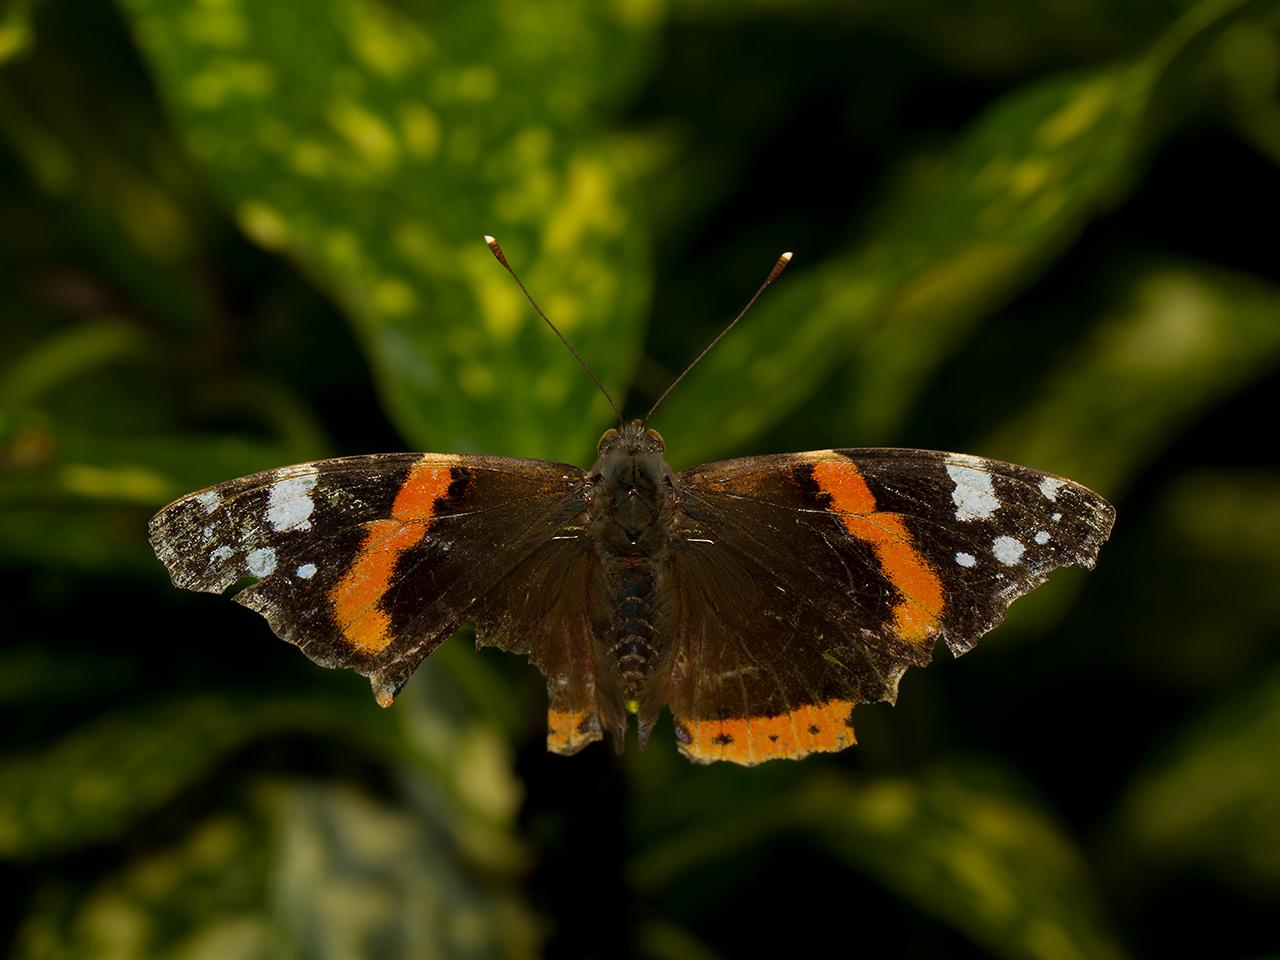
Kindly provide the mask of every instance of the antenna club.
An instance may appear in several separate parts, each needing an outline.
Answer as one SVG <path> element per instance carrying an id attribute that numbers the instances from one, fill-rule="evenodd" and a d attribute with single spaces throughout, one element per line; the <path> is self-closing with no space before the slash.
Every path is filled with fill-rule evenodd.
<path id="1" fill-rule="evenodd" d="M 485 235 L 484 239 L 487 245 L 495 257 L 502 266 L 510 270 L 509 264 L 501 247 L 496 239 L 490 235 Z"/>
<path id="2" fill-rule="evenodd" d="M 766 281 L 766 285 L 776 279 L 780 275 L 790 262 L 793 255 L 790 250 L 781 254 L 777 260 Z"/>
<path id="3" fill-rule="evenodd" d="M 485 241 L 498 262 L 507 270 L 534 310 L 553 332 L 584 370 L 595 385 L 605 397 L 618 418 L 620 424 L 623 423 L 622 414 L 616 403 L 592 370 L 537 303 L 507 260 L 503 251 L 497 240 L 492 235 L 485 235 Z"/>

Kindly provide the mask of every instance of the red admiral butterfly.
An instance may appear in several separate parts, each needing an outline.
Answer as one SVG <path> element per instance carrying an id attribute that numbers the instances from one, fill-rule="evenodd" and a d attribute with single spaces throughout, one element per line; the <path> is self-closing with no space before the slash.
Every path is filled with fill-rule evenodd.
<path id="1" fill-rule="evenodd" d="M 326 667 L 351 667 L 370 678 L 378 704 L 388 706 L 424 658 L 467 620 L 476 624 L 477 644 L 526 655 L 548 680 L 548 749 L 570 755 L 610 731 L 620 752 L 631 713 L 643 746 L 664 705 L 673 710 L 678 748 L 690 760 L 753 763 L 841 749 L 855 742 L 850 713 L 857 702 L 893 700 L 905 669 L 928 664 L 938 637 L 958 656 L 1000 621 L 1008 605 L 1066 563 L 1091 567 L 1114 522 L 1114 509 L 1080 484 L 1023 467 L 965 455 L 905 449 L 849 449 L 750 457 L 671 471 L 659 433 L 645 427 L 645 420 L 623 421 L 603 435 L 591 469 L 538 460 L 441 454 L 388 454 L 334 459 L 263 472 L 186 496 L 160 511 L 150 523 L 150 542 L 178 587 L 219 593 L 246 577 L 256 578 L 234 600 L 264 615 L 275 633 Z M 747 308 L 791 258 L 785 253 Z M 497 259 L 515 276 L 496 241 L 486 238 Z"/>

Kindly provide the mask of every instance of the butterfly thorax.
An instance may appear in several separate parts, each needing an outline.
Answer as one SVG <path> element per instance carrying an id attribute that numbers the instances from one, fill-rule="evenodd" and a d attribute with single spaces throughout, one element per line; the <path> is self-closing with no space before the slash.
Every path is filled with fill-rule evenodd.
<path id="1" fill-rule="evenodd" d="M 657 712 L 665 685 L 661 670 L 667 659 L 669 635 L 663 628 L 669 571 L 669 536 L 676 501 L 671 470 L 665 461 L 660 437 L 633 421 L 620 432 L 610 431 L 601 440 L 600 457 L 588 475 L 592 485 L 590 517 L 593 539 L 600 557 L 602 595 L 595 602 L 595 635 L 599 686 L 607 698 L 612 693 L 640 713 L 642 738 L 647 731 L 646 707 L 651 699 Z"/>

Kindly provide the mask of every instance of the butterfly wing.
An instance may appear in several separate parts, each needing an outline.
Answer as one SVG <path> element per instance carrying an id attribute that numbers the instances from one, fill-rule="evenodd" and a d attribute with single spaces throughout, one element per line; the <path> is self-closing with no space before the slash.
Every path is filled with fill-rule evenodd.
<path id="1" fill-rule="evenodd" d="M 275 633 L 324 666 L 352 668 L 370 678 L 378 702 L 388 706 L 423 658 L 496 594 L 499 604 L 518 602 L 502 585 L 536 556 L 569 580 L 587 567 L 592 551 L 579 537 L 587 495 L 584 471 L 571 465 L 524 459 L 426 454 L 389 454 L 328 460 L 269 471 L 226 483 L 175 501 L 152 519 L 149 530 L 153 548 L 179 588 L 221 593 L 235 583 L 253 580 L 235 595 L 236 601 L 264 615 Z M 512 630 L 489 630 L 491 641 L 519 648 L 541 665 L 555 660 L 536 644 L 521 646 Z"/>
<path id="2" fill-rule="evenodd" d="M 1067 563 L 1091 567 L 1114 521 L 1114 510 L 1102 497 L 1071 481 L 1015 465 L 960 455 L 897 449 L 855 449 L 748 458 L 704 465 L 678 475 L 680 507 L 672 556 L 678 644 L 668 695 L 682 752 L 701 763 L 721 759 L 747 763 L 843 748 L 854 741 L 850 713 L 857 702 L 895 699 L 899 679 L 908 666 L 927 664 L 938 637 L 958 656 L 1000 621 L 1010 602 L 1042 583 L 1052 570 Z"/>
<path id="3" fill-rule="evenodd" d="M 501 580 L 476 610 L 477 644 L 527 656 L 546 678 L 548 693 L 547 749 L 568 756 L 602 737 L 602 708 L 605 722 L 616 729 L 619 714 L 607 700 L 602 704 L 596 686 L 596 658 L 590 600 L 604 588 L 598 553 L 586 538 L 585 527 L 565 528 L 539 547 Z"/>

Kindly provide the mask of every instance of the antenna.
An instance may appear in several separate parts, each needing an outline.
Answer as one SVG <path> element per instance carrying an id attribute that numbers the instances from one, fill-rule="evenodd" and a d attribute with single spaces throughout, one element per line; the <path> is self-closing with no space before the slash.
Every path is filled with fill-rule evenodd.
<path id="1" fill-rule="evenodd" d="M 690 372 L 746 314 L 765 290 L 783 271 L 789 263 L 793 254 L 789 250 L 780 255 L 767 277 L 738 314 L 694 359 L 675 379 L 657 399 L 643 419 L 647 423 L 664 400 L 672 391 Z"/>
<path id="2" fill-rule="evenodd" d="M 497 260 L 513 278 L 533 308 L 552 330 L 581 366 L 596 386 L 609 402 L 620 424 L 624 423 L 622 415 L 616 403 L 598 378 L 584 360 L 554 324 L 534 299 L 509 263 L 499 243 L 493 236 L 485 235 L 484 240 Z"/>

